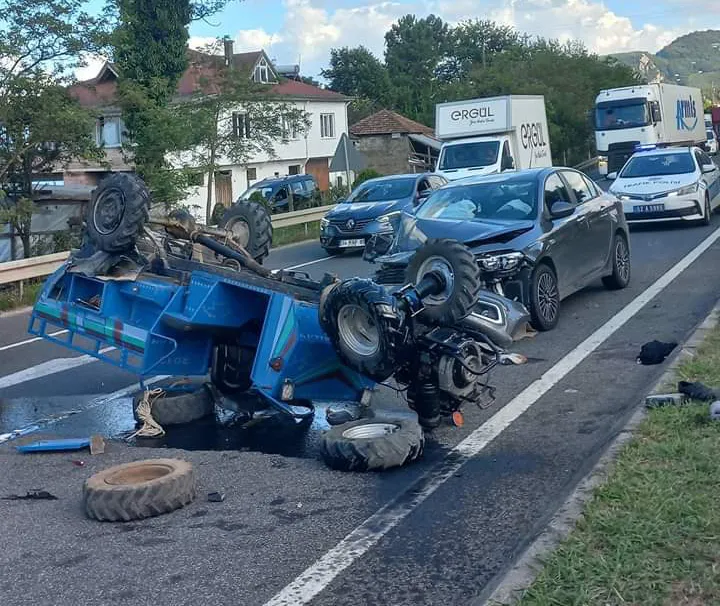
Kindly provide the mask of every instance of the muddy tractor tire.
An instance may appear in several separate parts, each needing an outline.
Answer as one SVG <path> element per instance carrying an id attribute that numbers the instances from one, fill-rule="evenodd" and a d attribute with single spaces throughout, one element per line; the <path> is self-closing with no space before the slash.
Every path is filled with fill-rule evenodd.
<path id="1" fill-rule="evenodd" d="M 394 327 L 399 321 L 394 297 L 381 286 L 368 279 L 352 278 L 341 283 L 328 292 L 319 311 L 321 326 L 329 337 L 339 357 L 345 365 L 377 382 L 385 381 L 395 372 L 396 362 L 395 334 Z"/>
<path id="2" fill-rule="evenodd" d="M 128 173 L 115 173 L 103 180 L 93 192 L 88 207 L 86 219 L 86 232 L 90 241 L 97 249 L 110 254 L 119 254 L 133 250 L 137 240 L 149 218 L 150 197 L 148 188 L 138 176 Z"/>
<path id="3" fill-rule="evenodd" d="M 143 519 L 171 512 L 192 502 L 196 496 L 196 484 L 194 471 L 190 462 L 174 459 L 152 459 L 115 466 L 104 470 L 92 476 L 85 481 L 83 488 L 83 500 L 86 513 L 89 518 L 100 521 L 129 521 Z"/>
<path id="4" fill-rule="evenodd" d="M 476 303 L 481 284 L 479 267 L 472 253 L 467 247 L 456 241 L 445 239 L 435 239 L 429 241 L 415 252 L 406 269 L 405 282 L 416 284 L 429 272 L 435 270 L 443 274 L 447 285 L 441 294 L 426 297 L 423 301 L 425 308 L 417 317 L 425 324 L 454 325 L 468 315 Z"/>
<path id="5" fill-rule="evenodd" d="M 424 437 L 423 430 L 415 419 L 405 417 L 387 418 L 378 417 L 369 419 L 361 419 L 333 427 L 322 435 L 320 448 L 322 457 L 330 468 L 343 471 L 369 471 L 390 469 L 408 464 L 420 458 L 424 449 Z"/>
<path id="6" fill-rule="evenodd" d="M 203 385 L 194 384 L 187 387 L 169 381 L 151 387 L 165 389 L 164 393 L 152 401 L 151 414 L 155 421 L 162 426 L 180 425 L 193 422 L 213 414 L 214 410 L 214 398 L 209 388 Z M 138 405 L 142 402 L 145 392 L 140 392 L 133 398 L 133 415 L 137 423 L 142 423 L 137 412 Z"/>
<path id="7" fill-rule="evenodd" d="M 231 206 L 224 214 L 218 228 L 226 229 L 232 232 L 238 243 L 244 247 L 255 261 L 260 263 L 268 256 L 272 242 L 273 229 L 270 214 L 262 204 L 251 201 L 240 201 Z"/>

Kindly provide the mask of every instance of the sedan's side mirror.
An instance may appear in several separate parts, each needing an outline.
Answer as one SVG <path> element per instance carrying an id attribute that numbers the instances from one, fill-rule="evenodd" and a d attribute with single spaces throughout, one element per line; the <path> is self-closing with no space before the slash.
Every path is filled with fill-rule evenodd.
<path id="1" fill-rule="evenodd" d="M 704 173 L 708 173 L 712 172 L 717 169 L 716 165 L 714 164 L 707 164 L 702 166 L 702 172 Z"/>
<path id="2" fill-rule="evenodd" d="M 612 173 L 608 173 L 606 177 L 609 180 L 616 180 L 618 175 L 617 172 L 610 172 Z"/>
<path id="3" fill-rule="evenodd" d="M 550 213 L 552 217 L 557 219 L 562 218 L 569 216 L 573 214 L 575 209 L 570 203 L 563 201 L 557 201 L 551 206 Z"/>

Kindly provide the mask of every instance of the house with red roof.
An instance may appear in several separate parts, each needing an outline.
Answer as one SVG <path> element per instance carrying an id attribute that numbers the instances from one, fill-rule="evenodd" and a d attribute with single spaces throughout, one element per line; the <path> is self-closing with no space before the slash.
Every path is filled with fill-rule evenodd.
<path id="1" fill-rule="evenodd" d="M 342 135 L 348 133 L 347 106 L 350 99 L 344 95 L 303 82 L 292 74 L 288 77 L 283 76 L 263 50 L 245 53 L 233 53 L 232 41 L 226 40 L 224 56 L 217 56 L 218 61 L 232 62 L 233 67 L 245 71 L 255 83 L 266 86 L 273 97 L 303 110 L 308 114 L 311 124 L 308 133 L 291 133 L 289 142 L 275 144 L 275 158 L 261 157 L 253 158 L 243 165 L 228 164 L 221 166 L 215 175 L 214 202 L 228 205 L 254 183 L 265 178 L 297 174 L 312 174 L 321 190 L 327 190 L 330 186 L 345 178 L 345 173 L 330 173 L 330 164 Z M 124 131 L 121 113 L 116 101 L 118 69 L 110 62 L 104 64 L 97 76 L 90 80 L 79 82 L 72 86 L 70 92 L 83 106 L 97 110 L 96 141 L 105 148 L 107 162 L 113 171 L 130 171 L 134 168 L 125 162 L 121 153 Z M 176 96 L 179 101 L 197 93 L 202 88 L 202 92 L 212 94 L 212 85 L 204 73 L 206 62 L 193 61 L 200 53 L 189 49 L 190 65 L 178 83 Z M 65 168 L 64 178 L 66 184 L 95 184 L 108 173 L 105 166 L 76 162 Z M 207 176 L 199 174 L 185 203 L 192 207 L 200 208 L 203 220 L 207 190 Z M 233 124 L 238 136 L 245 136 L 247 125 L 243 111 L 233 112 Z"/>
<path id="2" fill-rule="evenodd" d="M 432 171 L 436 164 L 441 144 L 434 136 L 433 129 L 388 109 L 383 109 L 357 122 L 350 127 L 350 132 L 357 150 L 362 153 L 367 161 L 367 166 L 383 174 L 396 174 Z"/>

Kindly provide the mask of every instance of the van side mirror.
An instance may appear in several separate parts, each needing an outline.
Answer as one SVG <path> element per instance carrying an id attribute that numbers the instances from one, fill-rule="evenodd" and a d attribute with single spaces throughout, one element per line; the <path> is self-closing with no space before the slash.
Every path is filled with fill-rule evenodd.
<path id="1" fill-rule="evenodd" d="M 652 101 L 650 104 L 651 115 L 652 121 L 655 124 L 661 122 L 662 118 L 660 109 L 658 101 Z"/>

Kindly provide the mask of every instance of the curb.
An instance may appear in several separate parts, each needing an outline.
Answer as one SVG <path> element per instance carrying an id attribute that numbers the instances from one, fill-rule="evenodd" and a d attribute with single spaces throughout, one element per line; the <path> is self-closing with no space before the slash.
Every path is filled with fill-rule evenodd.
<path id="1" fill-rule="evenodd" d="M 623 446 L 632 439 L 637 428 L 647 415 L 647 409 L 642 401 L 628 422 L 605 450 L 594 467 L 580 482 L 555 514 L 539 537 L 526 549 L 500 582 L 488 598 L 472 602 L 472 606 L 506 606 L 516 603 L 526 589 L 530 587 L 543 568 L 542 558 L 551 554 L 568 536 L 583 513 L 585 504 L 591 499 L 596 488 L 605 483 L 612 469 L 612 465 Z M 676 380 L 676 373 L 679 365 L 695 356 L 698 348 L 705 339 L 708 333 L 720 324 L 720 299 L 705 319 L 696 327 L 682 347 L 672 354 L 670 363 L 648 394 L 662 393 L 665 387 Z"/>

